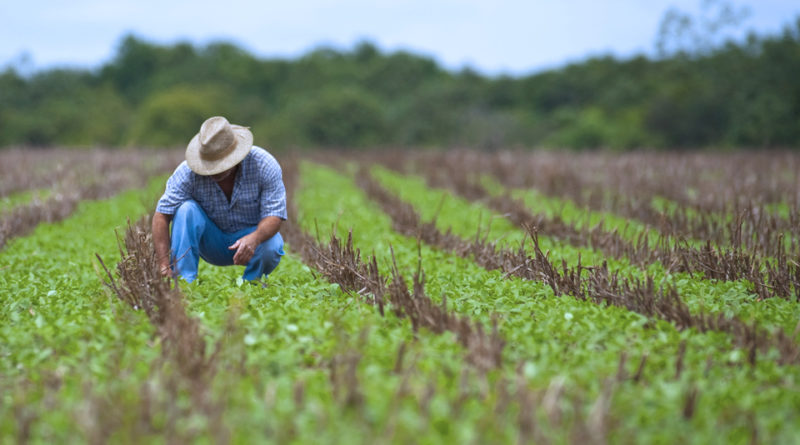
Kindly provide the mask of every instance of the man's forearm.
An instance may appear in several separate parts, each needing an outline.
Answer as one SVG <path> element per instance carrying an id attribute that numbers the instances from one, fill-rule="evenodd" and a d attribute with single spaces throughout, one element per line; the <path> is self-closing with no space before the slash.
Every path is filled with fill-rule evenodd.
<path id="1" fill-rule="evenodd" d="M 259 245 L 260 244 L 268 240 L 274 236 L 279 231 L 282 220 L 278 217 L 274 216 L 268 216 L 260 220 L 255 232 L 254 232 Z"/>
<path id="2" fill-rule="evenodd" d="M 156 260 L 160 267 L 169 266 L 170 260 L 169 254 L 170 250 L 169 225 L 171 219 L 171 215 L 166 215 L 155 211 L 152 221 L 152 233 L 154 248 L 156 256 Z"/>

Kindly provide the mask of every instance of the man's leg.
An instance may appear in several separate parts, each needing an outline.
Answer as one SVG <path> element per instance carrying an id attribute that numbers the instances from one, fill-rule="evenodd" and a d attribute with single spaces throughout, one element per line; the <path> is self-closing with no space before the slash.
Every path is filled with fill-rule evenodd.
<path id="1" fill-rule="evenodd" d="M 260 279 L 262 275 L 267 276 L 277 267 L 284 253 L 283 248 L 283 240 L 280 233 L 276 233 L 272 238 L 262 243 L 257 247 L 253 256 L 246 267 L 243 275 L 243 279 L 248 280 L 255 280 Z"/>
<path id="2" fill-rule="evenodd" d="M 171 245 L 175 272 L 190 283 L 196 279 L 200 257 L 213 264 L 226 265 L 232 264 L 232 253 L 227 250 L 226 238 L 223 233 L 209 218 L 197 202 L 190 200 L 183 203 L 177 210 L 173 218 L 172 225 Z"/>
<path id="3" fill-rule="evenodd" d="M 210 264 L 221 266 L 233 265 L 233 257 L 236 251 L 228 249 L 237 239 L 254 231 L 256 226 L 234 233 L 224 233 L 211 221 L 197 202 L 190 200 L 183 203 L 178 209 L 173 217 L 172 236 L 172 243 L 173 261 L 176 266 L 176 273 L 189 282 L 194 281 L 197 276 L 198 264 L 201 257 Z M 267 275 L 275 269 L 284 253 L 283 248 L 283 239 L 279 233 L 259 245 L 247 266 L 243 276 L 244 280 L 253 280 L 260 279 L 262 275 Z"/>

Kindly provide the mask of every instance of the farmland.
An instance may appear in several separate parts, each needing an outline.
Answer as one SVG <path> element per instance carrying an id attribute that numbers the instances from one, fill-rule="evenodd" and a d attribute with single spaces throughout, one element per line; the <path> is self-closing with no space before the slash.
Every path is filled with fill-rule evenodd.
<path id="1" fill-rule="evenodd" d="M 216 268 L 202 263 L 198 281 L 190 284 L 161 281 L 152 253 L 148 217 L 181 153 L 146 151 L 7 150 L 0 152 L 0 282 L 4 303 L 0 309 L 0 439 L 4 443 L 275 442 L 360 443 L 792 443 L 800 433 L 800 200 L 800 155 L 788 152 L 580 154 L 496 151 L 277 154 L 289 195 L 290 218 L 282 227 L 287 254 L 265 288 L 240 282 L 241 267 Z"/>

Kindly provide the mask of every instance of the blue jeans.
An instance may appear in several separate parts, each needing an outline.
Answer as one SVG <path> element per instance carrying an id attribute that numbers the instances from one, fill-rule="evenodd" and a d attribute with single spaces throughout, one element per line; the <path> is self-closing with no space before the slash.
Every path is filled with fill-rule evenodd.
<path id="1" fill-rule="evenodd" d="M 231 233 L 225 233 L 209 219 L 205 212 L 196 201 L 190 200 L 183 203 L 177 210 L 173 217 L 171 238 L 172 258 L 176 274 L 190 283 L 197 278 L 199 258 L 203 258 L 208 263 L 221 266 L 233 265 L 233 258 L 236 251 L 227 249 L 240 238 L 256 230 L 256 225 Z M 256 280 L 271 273 L 278 265 L 283 255 L 283 240 L 279 232 L 258 246 L 253 256 L 245 268 L 243 280 Z"/>

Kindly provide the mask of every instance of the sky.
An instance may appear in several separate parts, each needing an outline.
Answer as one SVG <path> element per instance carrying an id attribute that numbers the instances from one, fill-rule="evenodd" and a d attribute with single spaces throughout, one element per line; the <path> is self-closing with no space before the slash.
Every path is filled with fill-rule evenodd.
<path id="1" fill-rule="evenodd" d="M 167 44 L 185 41 L 200 45 L 222 40 L 232 42 L 261 58 L 294 58 L 322 45 L 348 50 L 358 41 L 369 40 L 384 51 L 406 50 L 432 57 L 446 68 L 456 70 L 467 67 L 489 75 L 522 75 L 579 61 L 587 57 L 610 54 L 622 58 L 642 53 L 653 54 L 659 25 L 666 11 L 673 7 L 697 16 L 703 13 L 703 0 L 366 0 L 227 0 L 221 1 L 199 0 L 0 0 L 0 68 L 11 65 L 30 70 L 58 67 L 95 68 L 112 59 L 123 36 L 130 33 L 154 43 Z M 746 8 L 750 14 L 733 36 L 741 37 L 746 29 L 761 34 L 775 34 L 800 18 L 800 0 L 729 0 L 735 9 Z"/>

